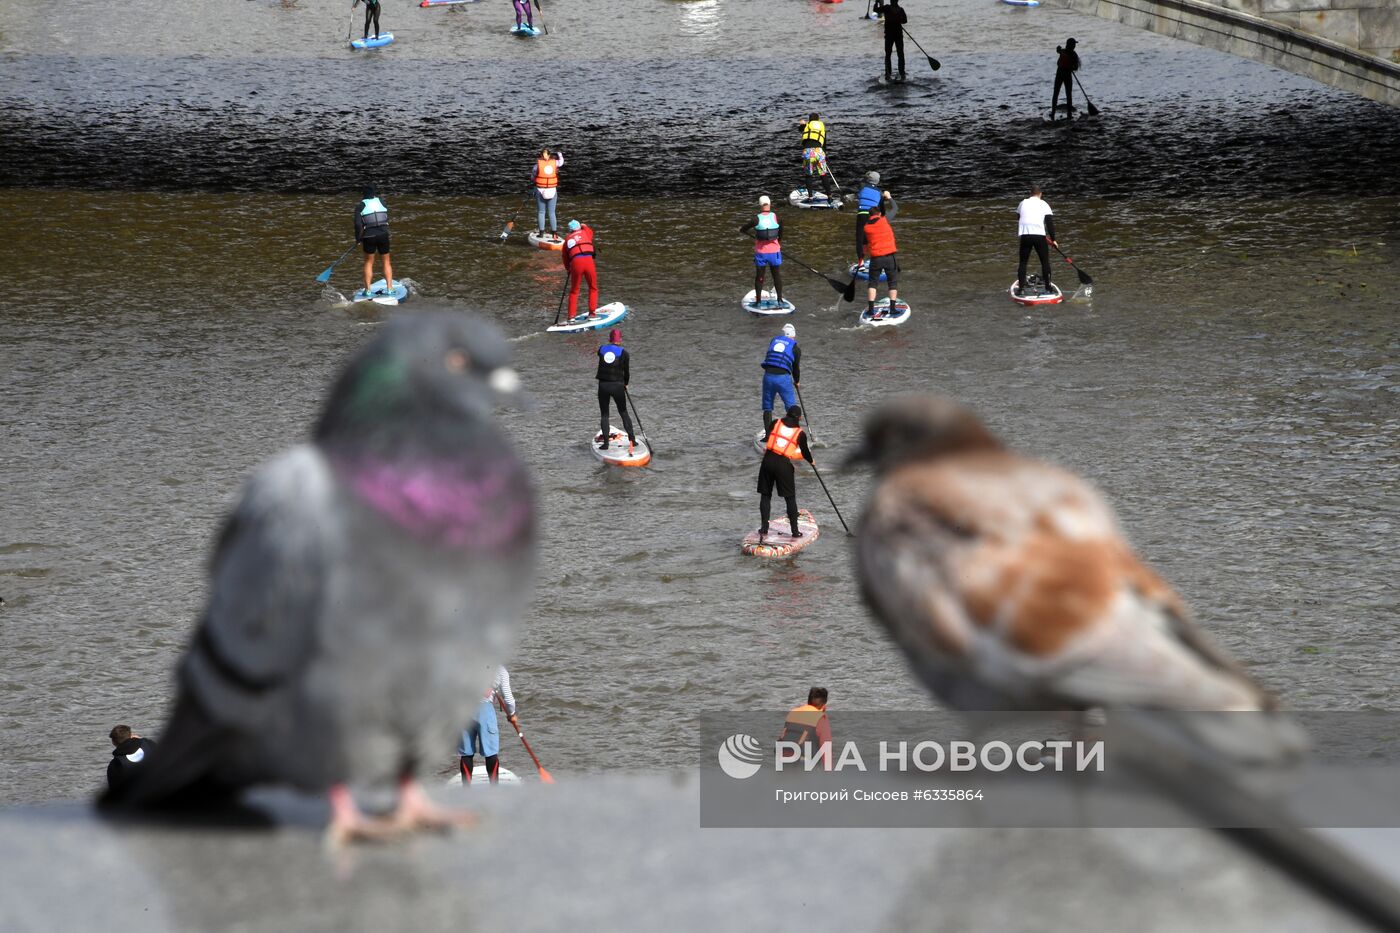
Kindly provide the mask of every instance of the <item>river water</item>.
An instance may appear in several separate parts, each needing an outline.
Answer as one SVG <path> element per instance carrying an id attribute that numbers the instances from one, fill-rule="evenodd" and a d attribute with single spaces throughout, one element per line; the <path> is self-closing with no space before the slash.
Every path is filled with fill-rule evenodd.
<path id="1" fill-rule="evenodd" d="M 860 608 L 841 525 L 809 475 L 798 493 L 822 523 L 823 537 L 793 562 L 761 563 L 737 555 L 737 538 L 755 525 L 759 359 L 775 325 L 743 315 L 737 300 L 752 284 L 747 244 L 736 233 L 759 193 L 784 194 L 796 179 L 796 121 L 815 107 L 831 123 L 833 168 L 847 185 L 874 167 L 900 200 L 901 294 L 916 310 L 906 327 L 866 332 L 822 280 L 787 265 L 818 462 L 848 522 L 858 513 L 869 479 L 836 470 L 864 412 L 891 392 L 943 392 L 968 402 L 1016 447 L 1081 471 L 1103 487 L 1142 553 L 1180 588 L 1206 626 L 1293 706 L 1323 709 L 1392 708 L 1400 698 L 1396 643 L 1397 328 L 1400 113 L 1240 60 L 1077 15 L 970 0 L 911 5 L 911 30 L 944 65 L 936 74 L 910 44 L 910 86 L 878 89 L 878 29 L 851 3 L 544 0 L 550 35 L 527 43 L 507 36 L 508 5 L 496 0 L 444 10 L 385 0 L 383 23 L 400 41 L 374 55 L 345 51 L 346 4 L 306 0 L 120 4 L 0 2 L 0 206 L 11 230 L 0 342 L 0 738 L 0 803 L 83 795 L 100 783 L 113 722 L 156 733 L 170 695 L 169 671 L 201 607 L 210 537 L 250 468 L 304 435 L 336 366 L 382 318 L 324 303 L 312 278 L 345 247 L 356 186 L 373 176 L 393 212 L 395 272 L 422 285 L 422 303 L 477 309 L 511 334 L 534 409 L 502 412 L 542 490 L 542 573 L 512 670 L 523 721 L 550 771 L 684 767 L 697 760 L 692 716 L 703 710 L 787 708 L 815 682 L 829 686 L 838 730 L 841 710 L 924 709 L 931 702 Z M 629 303 L 634 397 L 659 453 L 646 471 L 605 470 L 585 448 L 595 424 L 593 338 L 545 336 L 561 287 L 558 256 L 495 240 L 542 141 L 566 150 L 562 211 L 596 226 L 603 299 Z M 1095 278 L 1092 298 L 1029 313 L 1004 296 L 1014 272 L 1014 207 L 1029 179 L 1043 182 L 1067 247 Z M 1053 131 L 1040 124 L 1057 44 L 1074 34 L 1100 119 Z M 785 251 L 835 276 L 849 260 L 851 217 L 783 210 Z M 504 764 L 528 771 L 528 760 L 506 742 Z M 332 283 L 347 293 L 357 277 L 350 261 Z"/>

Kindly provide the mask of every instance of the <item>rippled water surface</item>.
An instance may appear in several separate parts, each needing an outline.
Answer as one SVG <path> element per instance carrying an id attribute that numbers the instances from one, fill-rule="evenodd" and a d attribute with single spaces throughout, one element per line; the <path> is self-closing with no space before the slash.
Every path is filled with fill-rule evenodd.
<path id="1" fill-rule="evenodd" d="M 878 167 L 905 207 L 896 223 L 913 321 L 893 332 L 865 332 L 822 280 L 787 266 L 819 463 L 848 521 L 859 511 L 868 478 L 835 470 L 865 410 L 890 393 L 926 389 L 965 399 L 1017 447 L 1078 469 L 1105 488 L 1139 549 L 1181 589 L 1206 626 L 1294 705 L 1324 709 L 1396 704 L 1397 307 L 1397 113 L 1253 64 L 1083 17 L 971 0 L 911 6 L 911 29 L 944 66 L 936 75 L 909 46 L 914 85 L 890 92 L 873 87 L 879 34 L 852 3 L 544 0 L 551 35 L 528 43 L 507 36 L 508 4 L 493 0 L 445 11 L 385 0 L 384 23 L 401 41 L 375 56 L 343 51 L 346 5 L 316 2 L 0 3 L 0 206 L 11 230 L 0 336 L 0 710 L 0 802 L 78 795 L 100 782 L 112 722 L 157 730 L 169 697 L 169 670 L 203 602 L 205 562 L 214 528 L 252 466 L 303 437 L 330 375 L 380 320 L 323 303 L 312 278 L 346 246 L 353 187 L 372 174 L 393 211 L 395 271 L 422 284 L 425 300 L 481 311 L 513 336 L 533 410 L 503 412 L 543 490 L 543 573 L 513 669 L 524 724 L 551 771 L 680 766 L 694 760 L 689 716 L 701 709 L 784 707 L 823 682 L 839 709 L 919 708 L 930 703 L 859 606 L 840 524 L 809 476 L 798 490 L 824 535 L 795 562 L 762 564 L 737 555 L 737 538 L 754 524 L 759 358 L 773 327 L 738 310 L 752 270 L 738 229 L 758 192 L 782 193 L 795 181 L 796 119 L 816 106 L 832 123 L 832 164 L 843 182 Z M 563 211 L 597 227 L 603 299 L 629 303 L 634 397 L 659 453 L 648 470 L 602 469 L 585 448 L 595 423 L 592 338 L 545 336 L 562 284 L 557 256 L 495 241 L 541 139 L 566 149 Z M 1014 271 L 1014 205 L 1028 176 L 1043 179 L 1067 245 L 1096 279 L 1092 299 L 1030 313 L 1005 299 Z M 1038 123 L 1057 41 L 1076 35 L 1101 119 L 1054 131 Z M 786 252 L 834 275 L 849 261 L 850 216 L 783 211 Z M 357 277 L 348 262 L 332 283 L 347 293 Z M 505 764 L 526 771 L 529 763 L 507 742 Z"/>

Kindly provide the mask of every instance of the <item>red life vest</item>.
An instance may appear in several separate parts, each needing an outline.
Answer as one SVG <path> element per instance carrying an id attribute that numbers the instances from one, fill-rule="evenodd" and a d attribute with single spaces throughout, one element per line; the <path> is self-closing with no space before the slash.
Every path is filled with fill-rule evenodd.
<path id="1" fill-rule="evenodd" d="M 578 231 L 569 232 L 565 241 L 564 262 L 567 267 L 576 258 L 593 256 L 593 232 L 589 226 L 581 225 Z"/>
<path id="2" fill-rule="evenodd" d="M 551 158 L 538 158 L 537 167 L 534 177 L 534 182 L 537 188 L 556 188 L 558 183 L 557 170 L 557 161 Z"/>
<path id="3" fill-rule="evenodd" d="M 870 257 L 882 257 L 896 253 L 896 244 L 892 228 L 885 216 L 875 216 L 865 225 L 865 235 Z"/>
<path id="4" fill-rule="evenodd" d="M 775 422 L 766 442 L 765 449 L 794 460 L 803 459 L 799 440 L 802 430 L 800 426 L 790 427 L 781 421 Z"/>

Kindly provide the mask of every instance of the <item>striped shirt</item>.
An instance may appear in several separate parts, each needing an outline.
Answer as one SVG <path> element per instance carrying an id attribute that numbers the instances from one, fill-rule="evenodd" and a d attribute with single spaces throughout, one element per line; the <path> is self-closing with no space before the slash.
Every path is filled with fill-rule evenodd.
<path id="1" fill-rule="evenodd" d="M 516 703 L 511 690 L 509 673 L 504 666 L 499 666 L 492 687 L 484 696 L 484 700 L 491 701 L 497 694 L 503 702 L 508 715 L 516 715 Z"/>

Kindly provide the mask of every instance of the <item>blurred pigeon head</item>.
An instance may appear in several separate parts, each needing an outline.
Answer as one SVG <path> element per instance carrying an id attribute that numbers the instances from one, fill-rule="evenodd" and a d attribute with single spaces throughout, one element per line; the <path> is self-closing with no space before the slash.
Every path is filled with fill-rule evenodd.
<path id="1" fill-rule="evenodd" d="M 846 459 L 846 466 L 867 463 L 873 464 L 879 473 L 911 460 L 929 458 L 975 448 L 998 449 L 1002 446 L 970 411 L 950 400 L 936 397 L 909 395 L 895 398 L 875 411 L 865 422 L 861 446 Z"/>

